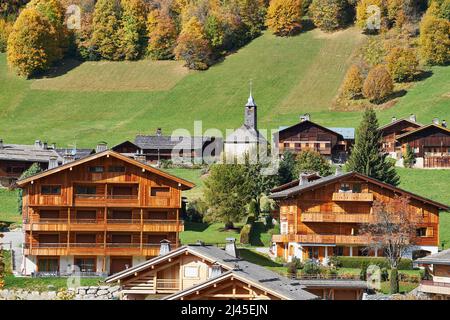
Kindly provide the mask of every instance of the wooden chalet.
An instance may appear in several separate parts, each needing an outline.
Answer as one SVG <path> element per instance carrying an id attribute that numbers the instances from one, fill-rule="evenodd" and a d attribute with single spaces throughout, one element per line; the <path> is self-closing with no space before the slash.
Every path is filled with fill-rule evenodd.
<path id="1" fill-rule="evenodd" d="M 74 148 L 68 149 L 57 149 L 55 144 L 50 145 L 37 139 L 33 145 L 7 144 L 0 138 L 0 186 L 7 187 L 14 185 L 14 182 L 34 163 L 38 163 L 42 170 L 58 166 L 63 163 L 75 160 L 80 159 L 94 153 L 95 149 L 78 149 Z"/>
<path id="2" fill-rule="evenodd" d="M 414 194 L 355 172 L 343 173 L 337 172 L 336 174 L 313 180 L 301 177 L 295 186 L 291 183 L 273 190 L 270 197 L 278 202 L 280 209 L 280 234 L 273 236 L 271 254 L 286 260 L 296 257 L 303 261 L 310 259 L 316 259 L 326 263 L 330 256 L 337 256 L 382 255 L 381 249 L 375 252 L 367 252 L 366 248 L 371 240 L 359 233 L 362 225 L 370 221 L 373 216 L 373 210 L 372 205 L 374 200 L 389 201 L 396 195 L 404 195 L 410 198 L 410 211 L 421 219 L 417 232 L 418 240 L 415 247 L 407 255 L 413 258 L 437 252 L 439 244 L 439 210 L 449 210 L 448 206 Z"/>
<path id="3" fill-rule="evenodd" d="M 310 121 L 310 116 L 308 114 L 300 116 L 300 122 L 292 126 L 279 130 L 277 134 L 278 138 L 279 154 L 282 155 L 285 151 L 289 151 L 295 154 L 297 154 L 305 150 L 313 150 L 330 160 L 343 163 L 346 159 L 351 146 L 354 141 L 354 128 L 348 128 L 327 128 Z M 346 134 L 345 139 L 343 134 Z"/>
<path id="4" fill-rule="evenodd" d="M 448 249 L 443 251 L 417 260 L 417 264 L 418 263 L 428 269 L 430 275 L 429 279 L 422 280 L 418 288 L 419 292 L 426 294 L 434 300 L 450 300 L 450 249 Z"/>
<path id="5" fill-rule="evenodd" d="M 153 164 L 157 164 L 165 160 L 175 161 L 185 163 L 193 163 L 191 162 L 201 163 L 212 158 L 214 159 L 216 155 L 221 153 L 221 139 L 214 137 L 169 136 L 164 136 L 159 127 L 155 135 L 137 135 L 134 142 L 128 141 L 123 142 L 113 147 L 112 150 L 125 155 L 131 158 Z"/>
<path id="6" fill-rule="evenodd" d="M 106 279 L 108 283 L 119 282 L 121 289 L 122 299 L 133 300 L 152 299 L 179 300 L 308 300 L 321 298 L 330 299 L 357 299 L 362 297 L 362 292 L 368 287 L 364 281 L 329 281 L 327 286 L 324 281 L 307 281 L 305 286 L 301 280 L 289 279 L 263 267 L 239 258 L 233 239 L 227 239 L 225 250 L 213 246 L 201 244 L 187 245 L 163 255 L 154 258 L 132 268 L 125 270 Z M 314 291 L 313 295 L 310 291 Z"/>
<path id="7" fill-rule="evenodd" d="M 423 126 L 423 125 L 417 122 L 415 114 L 411 114 L 408 118 L 404 118 L 398 119 L 396 117 L 392 117 L 391 122 L 387 124 L 380 127 L 379 130 L 381 132 L 383 139 L 383 151 L 389 154 L 389 156 L 397 160 L 402 158 L 402 153 L 401 146 L 397 140 L 397 137 L 417 129 Z"/>
<path id="8" fill-rule="evenodd" d="M 414 167 L 419 168 L 450 168 L 450 130 L 444 125 L 439 125 L 437 122 L 429 125 L 421 127 L 413 131 L 404 134 L 397 137 L 397 140 L 401 148 L 402 155 L 406 152 L 407 145 L 410 145 L 414 153 L 415 159 Z"/>
<path id="9" fill-rule="evenodd" d="M 179 245 L 179 232 L 183 230 L 183 224 L 180 219 L 181 191 L 193 188 L 193 184 L 110 150 L 106 150 L 43 172 L 16 183 L 23 189 L 23 227 L 25 238 L 22 270 L 23 274 L 68 274 L 80 270 L 82 275 L 115 273 L 123 269 L 137 264 L 160 253 L 160 241 L 169 240 L 175 248 Z"/>

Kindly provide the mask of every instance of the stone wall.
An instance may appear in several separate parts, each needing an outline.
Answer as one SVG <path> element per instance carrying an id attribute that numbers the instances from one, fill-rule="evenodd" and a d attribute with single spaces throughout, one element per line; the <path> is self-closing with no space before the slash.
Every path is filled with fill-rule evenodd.
<path id="1" fill-rule="evenodd" d="M 68 290 L 58 291 L 45 291 L 41 292 L 37 291 L 32 291 L 21 289 L 10 290 L 6 289 L 0 290 L 0 300 L 118 300 L 120 297 L 119 286 L 84 286 L 86 287 L 69 288 Z"/>

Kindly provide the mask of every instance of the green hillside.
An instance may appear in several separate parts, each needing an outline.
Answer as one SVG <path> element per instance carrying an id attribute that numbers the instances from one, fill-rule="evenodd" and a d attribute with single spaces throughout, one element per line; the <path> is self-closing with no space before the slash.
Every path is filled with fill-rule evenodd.
<path id="1" fill-rule="evenodd" d="M 278 38 L 266 33 L 206 72 L 185 71 L 178 62 L 87 62 L 72 69 L 67 65 L 46 79 L 26 80 L 17 77 L 7 70 L 4 53 L 0 55 L 0 136 L 6 141 L 18 143 L 31 143 L 37 138 L 63 146 L 77 142 L 78 146 L 92 146 L 100 140 L 105 140 L 111 145 L 133 137 L 138 133 L 152 133 L 156 127 L 162 127 L 166 134 L 177 128 L 185 128 L 192 130 L 194 120 L 203 120 L 203 128 L 231 129 L 241 125 L 244 105 L 248 94 L 248 82 L 253 79 L 255 98 L 259 106 L 258 113 L 260 128 L 275 128 L 297 122 L 299 113 L 310 112 L 313 120 L 328 126 L 357 126 L 361 112 L 331 112 L 329 108 L 351 59 L 351 54 L 364 38 L 357 29 L 351 28 L 328 36 L 317 30 L 309 31 L 292 38 Z M 407 115 L 411 112 L 417 113 L 419 121 L 427 123 L 434 117 L 445 117 L 450 103 L 450 67 L 434 67 L 432 76 L 417 84 L 392 108 L 378 112 L 382 123 L 388 121 L 393 114 L 399 117 Z"/>

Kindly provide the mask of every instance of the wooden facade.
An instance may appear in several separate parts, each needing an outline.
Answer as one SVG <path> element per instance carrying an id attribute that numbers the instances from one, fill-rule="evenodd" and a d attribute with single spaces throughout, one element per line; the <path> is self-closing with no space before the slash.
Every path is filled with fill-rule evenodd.
<path id="1" fill-rule="evenodd" d="M 366 249 L 371 240 L 360 234 L 362 224 L 370 222 L 373 218 L 373 200 L 379 200 L 385 202 L 391 201 L 395 194 L 405 194 L 410 197 L 410 213 L 419 219 L 420 236 L 417 242 L 417 246 L 429 252 L 437 251 L 439 243 L 439 209 L 447 210 L 448 207 L 409 193 L 356 173 L 348 173 L 317 180 L 313 183 L 313 187 L 308 188 L 308 184 L 300 191 L 294 194 L 286 193 L 290 189 L 275 193 L 270 196 L 277 200 L 280 208 L 280 224 L 281 234 L 272 236 L 273 245 L 272 252 L 275 256 L 289 260 L 295 256 L 303 260 L 314 258 L 323 261 L 332 255 L 347 256 L 370 255 L 382 255 L 381 251 L 369 253 Z"/>
<path id="2" fill-rule="evenodd" d="M 450 300 L 450 250 L 448 249 L 438 253 L 418 259 L 417 262 L 428 270 L 429 275 L 428 279 L 422 280 L 418 289 L 421 292 L 426 294 L 434 300 Z"/>
<path id="3" fill-rule="evenodd" d="M 422 125 L 416 122 L 414 117 L 411 119 L 400 119 L 398 120 L 394 118 L 392 119 L 391 123 L 385 125 L 379 128 L 383 138 L 383 151 L 390 154 L 393 158 L 400 159 L 402 154 L 401 146 L 397 140 L 397 137 L 404 134 L 420 128 Z"/>
<path id="4" fill-rule="evenodd" d="M 425 126 L 400 136 L 397 139 L 401 147 L 402 154 L 404 154 L 408 144 L 411 147 L 414 153 L 416 161 L 416 167 L 433 168 L 450 168 L 450 129 L 434 124 L 433 125 Z"/>
<path id="5" fill-rule="evenodd" d="M 283 129 L 278 132 L 279 146 L 279 151 L 280 155 L 287 151 L 297 154 L 305 150 L 313 150 L 330 159 L 336 159 L 344 157 L 349 150 L 349 144 L 342 135 L 308 120 L 304 120 L 299 123 L 290 127 Z"/>
<path id="6" fill-rule="evenodd" d="M 183 230 L 183 224 L 180 219 L 181 199 L 181 191 L 191 188 L 193 184 L 111 151 L 106 151 L 50 170 L 18 182 L 23 189 L 23 211 L 25 239 L 24 249 L 25 259 L 24 273 L 39 272 L 69 272 L 70 267 L 78 265 L 83 273 L 106 273 L 117 272 L 124 268 L 159 254 L 161 240 L 169 240 L 174 247 L 179 245 L 179 232 Z"/>

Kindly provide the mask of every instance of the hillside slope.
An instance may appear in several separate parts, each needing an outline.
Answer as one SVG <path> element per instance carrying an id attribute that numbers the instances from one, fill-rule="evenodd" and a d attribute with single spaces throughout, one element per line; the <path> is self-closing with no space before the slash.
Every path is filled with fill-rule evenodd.
<path id="1" fill-rule="evenodd" d="M 192 129 L 194 120 L 203 120 L 203 128 L 231 129 L 241 125 L 243 116 L 243 106 L 248 95 L 248 82 L 253 79 L 260 128 L 275 128 L 297 122 L 299 113 L 311 112 L 313 120 L 329 126 L 357 126 L 361 112 L 332 112 L 328 109 L 349 64 L 352 53 L 364 38 L 358 30 L 352 28 L 330 35 L 325 35 L 316 29 L 291 38 L 278 38 L 267 33 L 205 72 L 190 72 L 180 75 L 171 64 L 178 66 L 180 62 L 170 62 L 164 67 L 155 67 L 151 61 L 132 66 L 136 77 L 136 86 L 131 88 L 129 70 L 123 63 L 88 62 L 48 80 L 25 80 L 17 77 L 7 70 L 4 53 L 0 55 L 0 135 L 4 140 L 19 143 L 31 143 L 37 138 L 57 143 L 62 146 L 75 143 L 79 146 L 91 146 L 102 139 L 111 145 L 133 137 L 138 133 L 152 133 L 158 127 L 162 127 L 164 132 L 168 133 L 177 128 Z M 392 109 L 380 111 L 381 122 L 389 121 L 392 114 L 401 117 L 415 111 L 420 121 L 427 122 L 436 116 L 442 117 L 448 112 L 450 85 L 450 68 L 433 68 L 434 75 L 420 83 Z M 157 85 L 161 80 L 168 85 Z M 148 85 L 139 89 L 148 80 Z M 94 71 L 101 67 L 102 72 Z"/>

